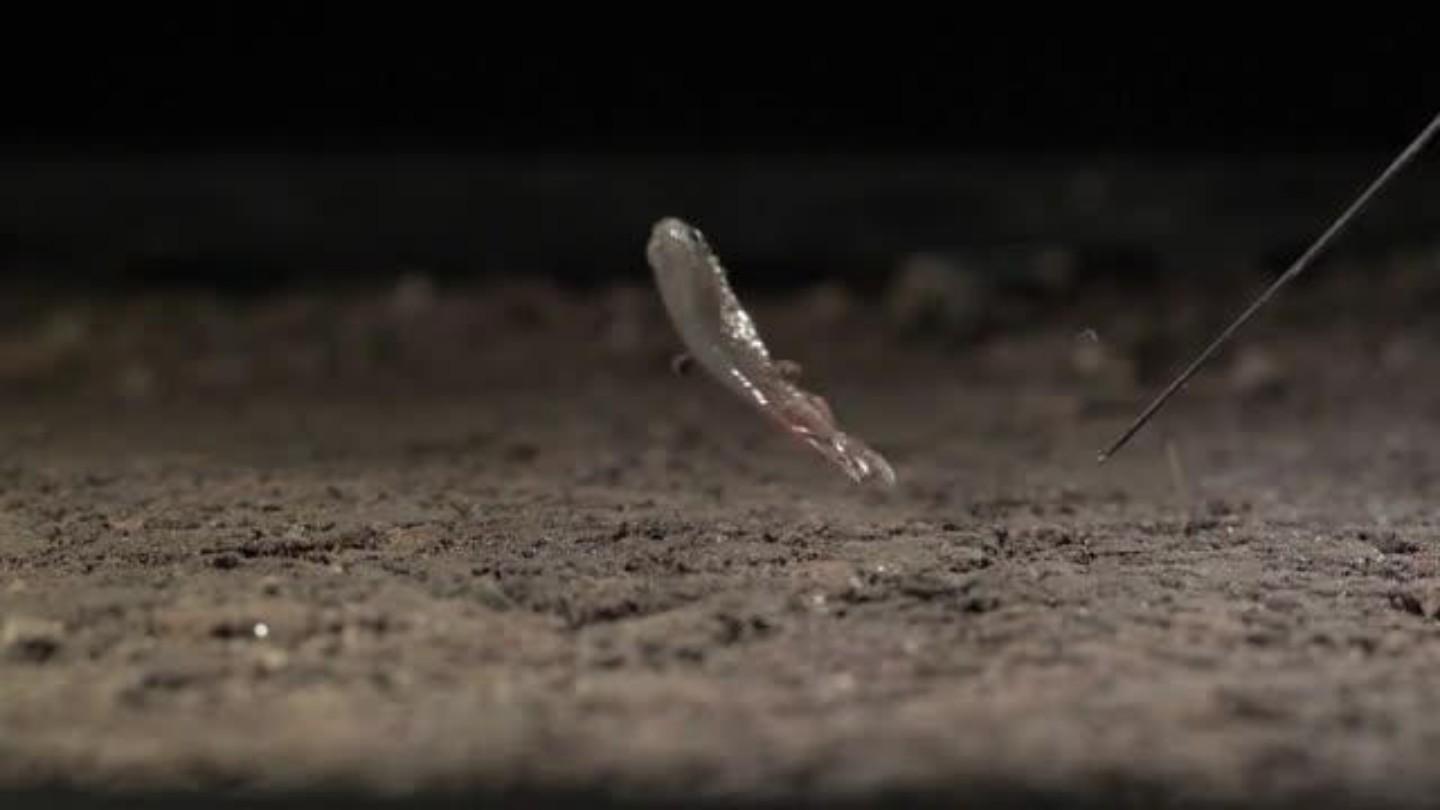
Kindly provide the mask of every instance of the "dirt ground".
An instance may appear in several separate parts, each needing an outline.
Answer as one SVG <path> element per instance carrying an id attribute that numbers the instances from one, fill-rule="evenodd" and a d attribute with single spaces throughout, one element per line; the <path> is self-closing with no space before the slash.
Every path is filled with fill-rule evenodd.
<path id="1" fill-rule="evenodd" d="M 195 296 L 44 302 L 11 297 L 0 358 L 0 782 L 19 805 L 67 796 L 353 796 L 623 803 L 808 801 L 829 806 L 906 799 L 997 804 L 1191 805 L 1232 802 L 1419 805 L 1440 787 L 1440 378 L 1435 373 L 1440 251 L 1388 263 L 1342 264 L 1280 304 L 1123 455 L 1099 467 L 1094 453 L 1252 289 L 1071 291 L 980 332 L 916 327 L 915 309 L 823 288 L 757 302 L 756 318 L 777 354 L 797 360 L 846 425 L 889 456 L 900 478 L 893 493 L 858 488 L 701 375 L 671 373 L 675 336 L 645 287 L 576 292 L 521 286 L 439 291 L 415 278 L 380 293 L 313 293 L 232 302 Z"/>

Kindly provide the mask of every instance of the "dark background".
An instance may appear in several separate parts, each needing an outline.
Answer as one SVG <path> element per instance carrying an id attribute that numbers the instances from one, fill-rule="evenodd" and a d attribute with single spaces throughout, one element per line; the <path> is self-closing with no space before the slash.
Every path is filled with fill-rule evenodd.
<path id="1" fill-rule="evenodd" d="M 1249 18 L 1189 19 L 1180 11 L 1104 24 L 1057 24 L 1047 30 L 988 24 L 961 14 L 845 13 L 834 9 L 785 22 L 777 12 L 677 7 L 632 16 L 618 9 L 590 18 L 582 10 L 536 8 L 532 16 L 482 7 L 438 16 L 401 8 L 379 16 L 357 8 L 291 4 L 262 11 L 221 4 L 198 13 L 175 11 L 146 20 L 89 9 L 55 26 L 11 18 L 5 28 L 6 112 L 0 138 L 17 146 L 62 149 L 326 149 L 419 148 L 596 153 L 730 150 L 950 151 L 982 149 L 1293 149 L 1387 147 L 1431 109 L 1425 92 L 1439 73 L 1425 37 L 1363 32 L 1364 16 L 1327 33 L 1314 18 L 1260 31 Z"/>
<path id="2" fill-rule="evenodd" d="M 1178 18 L 1143 33 L 997 31 L 924 18 L 831 31 L 747 26 L 738 14 L 715 28 L 704 17 L 648 22 L 602 35 L 585 19 L 488 25 L 462 21 L 347 27 L 347 15 L 327 16 L 302 6 L 265 19 L 157 20 L 134 34 L 29 41 L 25 27 L 9 29 L 7 112 L 0 135 L 15 147 L 63 150 L 315 150 L 436 149 L 451 152 L 630 154 L 713 152 L 946 153 L 977 150 L 1081 152 L 1099 150 L 1305 151 L 1390 148 L 1431 111 L 1438 68 L 1424 39 L 1337 31 L 1332 36 L 1278 31 L 1272 36 L 1240 32 L 1178 34 L 1191 23 Z"/>
<path id="3" fill-rule="evenodd" d="M 17 25 L 5 29 L 5 112 L 0 137 L 6 188 L 0 200 L 0 258 L 9 277 L 95 284 L 197 284 L 247 288 L 308 279 L 329 282 L 387 277 L 405 265 L 450 278 L 541 273 L 578 282 L 643 277 L 635 249 L 653 218 L 679 213 L 710 229 L 732 260 L 759 269 L 756 283 L 804 282 L 830 275 L 872 280 L 904 250 L 991 242 L 1088 239 L 1150 248 L 1179 234 L 1111 227 L 1136 209 L 1240 182 L 1217 197 L 1251 199 L 1244 183 L 1264 185 L 1238 216 L 1261 210 L 1320 227 L 1314 217 L 1334 210 L 1432 115 L 1439 71 L 1427 42 L 1394 34 L 1252 32 L 1244 20 L 1131 20 L 1137 32 L 999 30 L 960 17 L 818 18 L 789 26 L 736 9 L 674 9 L 631 20 L 547 8 L 522 21 L 479 6 L 477 19 L 370 18 L 299 4 L 262 15 L 223 9 L 184 19 L 97 21 L 85 36 Z M 1137 190 L 1117 209 L 1075 218 L 1051 210 L 1082 171 L 1098 171 Z M 1195 233 L 1214 233 L 1213 206 L 1204 218 L 1188 212 Z M 1291 195 L 1267 193 L 1279 181 Z"/>

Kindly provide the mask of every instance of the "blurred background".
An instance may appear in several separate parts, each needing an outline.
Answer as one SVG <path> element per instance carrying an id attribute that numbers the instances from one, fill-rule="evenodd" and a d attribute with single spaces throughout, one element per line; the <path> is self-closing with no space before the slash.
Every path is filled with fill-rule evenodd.
<path id="1" fill-rule="evenodd" d="M 1244 33 L 1171 18 L 1133 32 L 984 28 L 962 19 L 839 17 L 806 27 L 703 14 L 469 21 L 331 12 L 307 5 L 264 16 L 223 9 L 148 21 L 95 19 L 89 34 L 17 23 L 4 32 L 4 115 L 0 119 L 0 264 L 8 280 L 90 290 L 184 286 L 243 293 L 292 286 L 386 282 L 411 271 L 451 282 L 537 275 L 575 284 L 646 280 L 642 249 L 648 226 L 662 215 L 681 215 L 705 229 L 750 290 L 839 279 L 861 287 L 882 285 L 915 252 L 1009 256 L 1063 244 L 1072 276 L 1143 277 L 1167 271 L 1264 266 L 1288 260 L 1433 113 L 1436 67 L 1424 42 L 1396 35 Z M 1434 232 L 1437 215 L 1416 203 L 1433 186 L 1435 172 L 1423 166 L 1383 200 L 1349 246 Z"/>
<path id="2" fill-rule="evenodd" d="M 443 19 L 435 7 L 295 4 L 139 11 L 71 8 L 45 26 L 10 11 L 0 33 L 0 790 L 23 787 L 470 789 L 711 791 L 725 797 L 917 789 L 1012 797 L 1053 783 L 1088 806 L 1161 803 L 1194 783 L 1349 798 L 1335 783 L 1432 798 L 1440 566 L 1437 503 L 1440 380 L 1440 145 L 1400 177 L 1312 273 L 1259 320 L 1121 458 L 1097 468 L 1094 453 L 1187 358 L 1328 224 L 1440 108 L 1433 33 L 1367 35 L 1362 14 L 1330 33 L 1308 20 L 1269 30 L 1206 5 L 1076 24 L 995 26 L 973 10 L 803 9 L 794 22 L 735 6 L 585 9 L 472 5 Z M 670 374 L 680 343 L 655 293 L 643 251 L 652 223 L 673 215 L 706 231 L 770 344 L 901 472 L 893 498 L 862 491 L 708 381 Z"/>

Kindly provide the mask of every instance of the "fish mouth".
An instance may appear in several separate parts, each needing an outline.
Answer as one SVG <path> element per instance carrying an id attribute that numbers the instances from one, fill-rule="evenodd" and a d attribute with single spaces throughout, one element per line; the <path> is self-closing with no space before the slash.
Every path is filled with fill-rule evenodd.
<path id="1" fill-rule="evenodd" d="M 697 230 L 676 217 L 665 217 L 656 222 L 652 229 L 651 236 L 652 240 L 659 238 L 666 237 L 680 241 L 689 241 L 691 234 Z"/>
<path id="2" fill-rule="evenodd" d="M 709 252 L 708 242 L 700 230 L 676 217 L 665 217 L 655 223 L 652 228 L 649 243 L 651 249 L 661 245 L 677 245 L 692 251 Z"/>
<path id="3" fill-rule="evenodd" d="M 676 267 L 684 267 L 698 256 L 697 244 L 692 228 L 680 220 L 673 218 L 665 218 L 656 223 L 652 229 L 646 248 L 646 256 L 652 266 L 657 272 Z"/>

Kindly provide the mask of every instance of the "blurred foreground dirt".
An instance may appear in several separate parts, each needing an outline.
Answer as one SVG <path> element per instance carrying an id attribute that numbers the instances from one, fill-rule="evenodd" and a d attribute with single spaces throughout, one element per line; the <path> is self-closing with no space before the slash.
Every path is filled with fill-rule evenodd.
<path id="1" fill-rule="evenodd" d="M 454 290 L 409 277 L 389 291 L 231 301 L 191 296 L 7 301 L 12 315 L 0 358 L 0 785 L 12 790 L 292 795 L 333 789 L 363 795 L 854 801 L 892 797 L 1141 804 L 1246 798 L 1316 806 L 1362 799 L 1419 805 L 1440 790 L 1440 506 L 1440 331 L 1432 317 L 1440 253 L 1424 254 L 1333 266 L 1250 331 L 1131 449 L 1101 468 L 1093 453 L 1254 287 L 1153 290 L 1138 298 L 1085 289 L 936 306 L 923 286 L 873 303 L 827 287 L 760 302 L 755 313 L 776 354 L 797 360 L 846 425 L 888 455 L 901 477 L 894 493 L 860 490 L 703 378 L 670 373 L 675 338 L 648 288 L 569 293 L 537 285 Z M 1020 312 L 975 328 L 944 313 Z"/>

